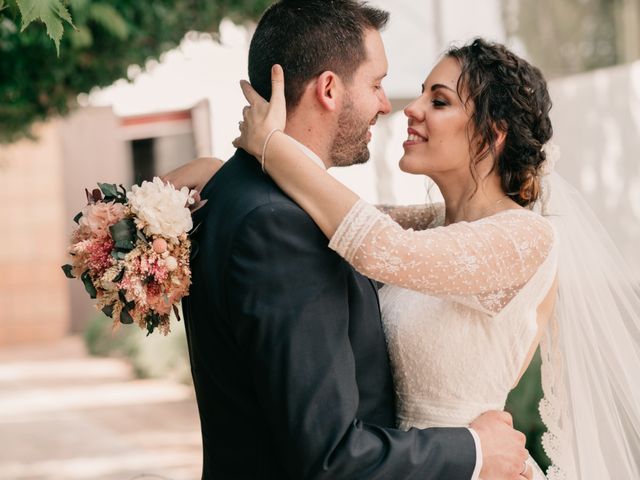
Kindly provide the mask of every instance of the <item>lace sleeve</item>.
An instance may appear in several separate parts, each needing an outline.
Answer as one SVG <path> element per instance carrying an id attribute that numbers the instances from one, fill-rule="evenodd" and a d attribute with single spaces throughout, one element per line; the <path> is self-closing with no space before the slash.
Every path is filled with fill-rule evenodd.
<path id="1" fill-rule="evenodd" d="M 410 205 L 376 205 L 376 208 L 389 216 L 404 229 L 423 230 L 437 226 L 442 224 L 444 220 L 444 203 L 428 203 L 430 204 Z"/>
<path id="2" fill-rule="evenodd" d="M 462 222 L 423 231 L 404 230 L 389 217 L 365 202 L 360 200 L 343 220 L 329 245 L 364 275 L 379 281 L 434 295 L 471 296 L 494 300 L 489 304 L 504 306 L 532 276 L 550 252 L 553 242 L 553 228 L 547 220 L 532 212 L 524 210 L 510 210 L 473 222 Z"/>

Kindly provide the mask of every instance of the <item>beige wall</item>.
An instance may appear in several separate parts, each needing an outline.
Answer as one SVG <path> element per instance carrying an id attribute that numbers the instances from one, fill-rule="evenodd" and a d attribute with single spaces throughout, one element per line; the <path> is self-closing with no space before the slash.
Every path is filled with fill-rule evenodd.
<path id="1" fill-rule="evenodd" d="M 97 188 L 97 182 L 123 184 L 129 187 L 132 176 L 130 152 L 127 144 L 121 138 L 119 121 L 110 107 L 90 107 L 77 110 L 70 116 L 58 123 L 58 132 L 63 163 L 63 173 L 65 213 L 64 219 L 65 239 L 68 239 L 74 225 L 72 218 L 87 205 L 84 188 L 90 189 Z M 96 312 L 93 301 L 87 295 L 81 282 L 69 280 L 70 324 L 71 331 L 76 332 L 82 331 L 87 322 Z"/>
<path id="2" fill-rule="evenodd" d="M 35 127 L 35 133 L 39 138 L 37 142 L 24 140 L 12 145 L 0 147 L 0 345 L 49 340 L 60 337 L 67 332 L 69 322 L 68 281 L 59 267 L 65 262 L 64 255 L 66 245 L 65 214 L 62 176 L 63 160 L 57 121 Z"/>

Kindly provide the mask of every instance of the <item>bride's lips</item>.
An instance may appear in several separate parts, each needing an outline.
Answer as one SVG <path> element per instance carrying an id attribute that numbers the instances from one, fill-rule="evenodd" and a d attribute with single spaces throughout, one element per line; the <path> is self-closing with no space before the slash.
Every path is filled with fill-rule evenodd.
<path id="1" fill-rule="evenodd" d="M 408 138 L 403 143 L 403 147 L 406 147 L 419 144 L 425 143 L 429 142 L 427 138 L 423 136 L 415 130 L 409 127 L 407 131 L 408 133 Z"/>

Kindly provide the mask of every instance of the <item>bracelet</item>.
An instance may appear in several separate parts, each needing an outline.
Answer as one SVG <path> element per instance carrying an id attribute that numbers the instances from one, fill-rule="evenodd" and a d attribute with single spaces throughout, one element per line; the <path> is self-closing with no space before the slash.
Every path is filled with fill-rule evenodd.
<path id="1" fill-rule="evenodd" d="M 263 145 L 261 159 L 261 164 L 262 170 L 265 174 L 266 173 L 265 166 L 265 156 L 267 147 L 270 140 L 273 134 L 279 131 L 280 132 L 282 133 L 282 130 L 278 128 L 273 128 L 268 134 L 265 140 Z"/>

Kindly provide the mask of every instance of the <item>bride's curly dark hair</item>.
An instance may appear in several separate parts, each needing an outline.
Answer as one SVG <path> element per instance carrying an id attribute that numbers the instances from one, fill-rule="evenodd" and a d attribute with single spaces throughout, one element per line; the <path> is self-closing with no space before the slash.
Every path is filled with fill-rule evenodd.
<path id="1" fill-rule="evenodd" d="M 472 105 L 471 121 L 473 129 L 470 140 L 472 154 L 471 171 L 476 180 L 475 164 L 492 153 L 496 159 L 495 165 L 501 178 L 502 187 L 509 197 L 522 206 L 527 206 L 536 201 L 540 192 L 540 168 L 546 157 L 542 147 L 552 136 L 553 132 L 549 114 L 552 104 L 545 80 L 540 70 L 519 57 L 502 45 L 477 38 L 467 45 L 449 49 L 445 55 L 457 59 L 462 71 L 457 87 L 458 95 L 468 104 Z M 496 129 L 507 134 L 500 150 L 496 147 L 497 135 Z"/>

